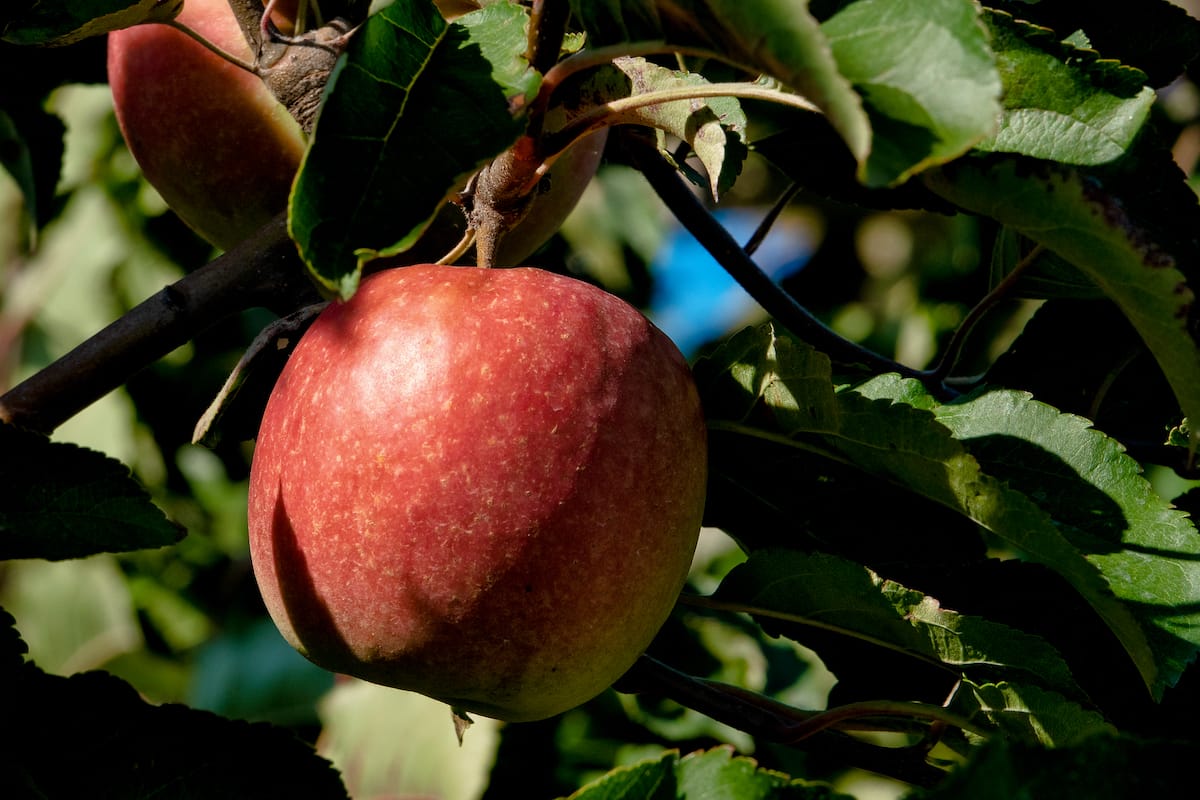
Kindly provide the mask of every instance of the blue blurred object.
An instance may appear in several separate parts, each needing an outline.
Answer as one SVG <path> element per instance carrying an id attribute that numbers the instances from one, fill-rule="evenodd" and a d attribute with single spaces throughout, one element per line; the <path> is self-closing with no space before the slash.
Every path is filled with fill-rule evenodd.
<path id="1" fill-rule="evenodd" d="M 654 284 L 648 315 L 676 344 L 687 358 L 692 358 L 700 347 L 747 323 L 757 313 L 762 313 L 758 305 L 689 233 L 680 227 L 670 232 L 650 266 Z M 755 262 L 777 282 L 799 271 L 807 262 L 815 247 L 814 237 L 808 226 L 780 218 L 754 254 Z M 746 242 L 768 212 L 767 208 L 738 208 L 719 211 L 714 215 L 738 242 Z"/>

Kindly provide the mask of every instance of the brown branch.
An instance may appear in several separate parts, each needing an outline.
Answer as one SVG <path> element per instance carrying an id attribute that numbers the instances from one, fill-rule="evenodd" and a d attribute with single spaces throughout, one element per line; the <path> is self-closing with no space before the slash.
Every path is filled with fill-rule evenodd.
<path id="1" fill-rule="evenodd" d="M 689 675 L 644 654 L 613 688 L 625 693 L 646 693 L 668 698 L 720 722 L 764 740 L 796 747 L 802 741 L 805 750 L 838 760 L 843 763 L 923 787 L 931 787 L 945 778 L 946 773 L 926 761 L 924 748 L 892 748 L 873 745 L 839 731 L 829 730 L 824 723 L 835 724 L 854 715 L 844 714 L 835 719 L 826 717 L 831 712 L 816 712 L 800 710 L 742 688 Z M 873 726 L 875 730 L 888 730 L 887 726 Z M 884 710 L 898 711 L 898 707 L 890 706 Z"/>
<path id="2" fill-rule="evenodd" d="M 251 307 L 264 306 L 281 315 L 319 299 L 286 232 L 285 218 L 281 215 L 242 244 L 154 295 L 53 363 L 0 397 L 0 420 L 48 434 L 71 417 L 128 380 L 132 375 L 170 352 L 216 322 Z"/>

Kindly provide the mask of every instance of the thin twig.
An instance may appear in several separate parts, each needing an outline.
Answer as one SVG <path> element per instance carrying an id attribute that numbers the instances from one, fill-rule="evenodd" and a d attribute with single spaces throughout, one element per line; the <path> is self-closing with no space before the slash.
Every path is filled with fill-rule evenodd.
<path id="1" fill-rule="evenodd" d="M 1022 275 L 1045 251 L 1045 245 L 1038 244 L 1024 257 L 1013 268 L 990 292 L 975 305 L 955 331 L 936 367 L 926 373 L 929 377 L 940 382 L 944 382 L 956 366 L 970 334 L 988 312 L 1010 295 Z"/>
<path id="2" fill-rule="evenodd" d="M 622 136 L 622 148 L 628 160 L 644 175 L 655 191 L 684 227 L 742 287 L 755 300 L 776 320 L 795 335 L 842 365 L 863 365 L 877 373 L 894 372 L 906 377 L 923 379 L 934 396 L 948 397 L 950 392 L 939 384 L 932 384 L 923 373 L 868 350 L 829 329 L 772 280 L 745 252 L 740 245 L 716 220 L 652 143 L 630 135 Z"/>
<path id="3" fill-rule="evenodd" d="M 835 728 L 862 730 L 863 726 L 854 722 L 867 716 L 868 705 L 875 710 L 870 716 L 889 714 L 910 718 L 942 719 L 949 715 L 926 705 L 918 709 L 885 701 L 874 704 L 856 704 L 843 713 L 836 711 L 816 712 L 797 709 L 741 687 L 691 676 L 645 654 L 614 688 L 622 692 L 655 694 L 675 701 L 720 722 L 764 740 L 793 746 L 803 739 L 805 750 L 833 757 L 847 764 L 923 787 L 930 787 L 941 781 L 946 773 L 928 763 L 921 748 L 892 748 L 877 746 L 848 736 Z M 896 730 L 896 725 L 878 724 L 871 730 Z"/>
<path id="4" fill-rule="evenodd" d="M 800 191 L 800 184 L 794 180 L 776 201 L 743 247 L 747 255 L 753 256 L 768 234 L 781 214 Z"/>

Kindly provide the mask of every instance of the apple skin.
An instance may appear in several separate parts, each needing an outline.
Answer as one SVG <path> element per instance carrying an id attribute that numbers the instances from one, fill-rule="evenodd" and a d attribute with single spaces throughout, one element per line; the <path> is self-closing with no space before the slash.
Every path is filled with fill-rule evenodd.
<path id="1" fill-rule="evenodd" d="M 686 578 L 697 540 L 706 490 L 706 429 L 690 370 L 674 344 L 630 305 L 588 284 L 532 268 L 492 269 L 419 265 L 380 272 L 365 279 L 351 301 L 329 305 L 298 343 L 267 404 L 252 463 L 248 511 L 251 559 L 265 604 L 284 638 L 323 668 L 434 697 L 458 709 L 508 721 L 534 721 L 570 709 L 601 693 L 631 666 L 665 621 Z"/>
<path id="2" fill-rule="evenodd" d="M 307 144 L 299 127 L 259 78 L 218 57 L 184 34 L 166 25 L 148 24 L 115 31 L 108 38 L 108 73 L 117 119 L 126 142 L 148 181 L 187 225 L 220 249 L 230 249 L 286 208 L 291 185 Z M 254 58 L 226 0 L 187 0 L 177 20 L 232 54 L 250 62 Z"/>

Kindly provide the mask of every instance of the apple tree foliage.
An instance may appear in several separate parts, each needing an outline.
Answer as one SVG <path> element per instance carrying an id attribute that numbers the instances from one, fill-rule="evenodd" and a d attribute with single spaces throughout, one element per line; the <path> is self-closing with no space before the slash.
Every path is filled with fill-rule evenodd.
<path id="1" fill-rule="evenodd" d="M 1174 796 L 1196 781 L 1200 583 L 1195 419 L 1200 419 L 1200 213 L 1191 173 L 1198 161 L 1200 22 L 1166 0 L 1121 5 L 1058 0 L 640 0 L 489 2 L 449 23 L 425 0 L 319 3 L 325 18 L 345 13 L 359 26 L 332 72 L 284 220 L 217 258 L 154 200 L 125 153 L 104 98 L 103 33 L 174 16 L 172 0 L 10 0 L 0 12 L 0 152 L 5 226 L 0 237 L 0 548 L 0 653 L 4 796 L 337 796 L 423 790 L 440 797 L 688 798 L 854 797 L 866 774 L 887 777 L 892 796 L 947 798 Z M 606 695 L 556 720 L 500 728 L 481 719 L 459 749 L 444 711 L 328 677 L 279 646 L 248 577 L 243 524 L 248 440 L 302 305 L 353 293 L 364 270 L 413 262 L 445 203 L 499 156 L 509 166 L 476 189 L 474 204 L 499 208 L 538 183 L 538 168 L 585 132 L 612 128 L 605 164 L 575 217 L 531 262 L 581 275 L 645 305 L 654 293 L 653 253 L 669 223 L 700 244 L 758 304 L 753 321 L 709 342 L 693 361 L 710 429 L 709 541 L 674 615 L 643 660 Z M 760 208 L 761 232 L 799 210 L 822 221 L 821 242 L 802 271 L 773 278 L 717 219 L 725 207 Z M 277 316 L 288 318 L 240 360 L 256 333 Z"/>

